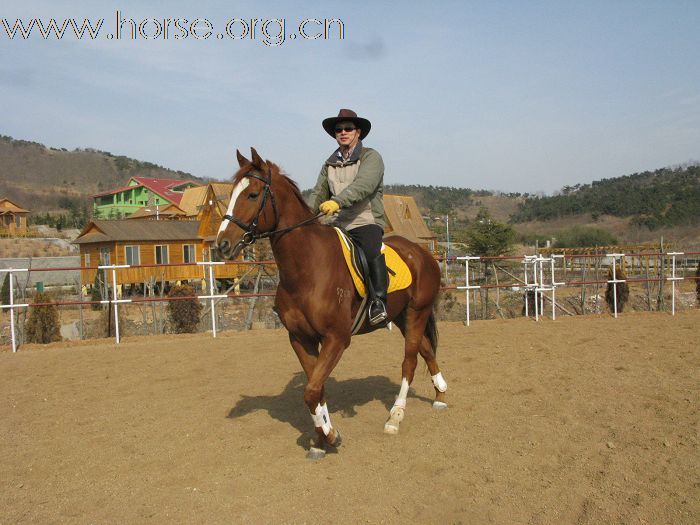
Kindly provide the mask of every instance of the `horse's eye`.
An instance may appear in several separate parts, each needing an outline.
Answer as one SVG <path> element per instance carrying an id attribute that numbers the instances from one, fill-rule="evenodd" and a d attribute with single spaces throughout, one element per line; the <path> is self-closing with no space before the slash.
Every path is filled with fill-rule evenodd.
<path id="1" fill-rule="evenodd" d="M 257 198 L 259 194 L 257 192 L 253 192 L 249 194 L 248 197 L 249 200 L 253 200 L 257 199 Z"/>

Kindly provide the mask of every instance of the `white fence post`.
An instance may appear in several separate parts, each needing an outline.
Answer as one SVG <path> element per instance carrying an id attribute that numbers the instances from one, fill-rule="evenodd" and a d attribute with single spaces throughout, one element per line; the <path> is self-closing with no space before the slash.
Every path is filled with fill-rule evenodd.
<path id="1" fill-rule="evenodd" d="M 537 255 L 531 255 L 533 256 L 525 255 L 522 262 L 524 266 L 525 302 L 525 316 L 529 318 L 529 302 L 528 300 L 530 291 L 534 291 L 535 318 L 538 320 L 538 308 L 537 285 L 537 270 L 536 263 Z M 528 264 L 533 264 L 533 283 L 530 283 L 528 279 Z"/>
<path id="2" fill-rule="evenodd" d="M 208 266 L 209 284 L 209 295 L 202 295 L 198 296 L 198 299 L 210 299 L 210 304 L 212 320 L 212 334 L 215 339 L 217 334 L 216 325 L 215 299 L 219 299 L 229 297 L 225 294 L 215 295 L 214 290 L 213 265 L 221 265 L 226 264 L 222 261 L 204 261 L 202 262 L 197 262 L 197 265 L 204 266 Z"/>
<path id="3" fill-rule="evenodd" d="M 457 286 L 457 289 L 464 289 L 466 298 L 466 322 L 467 326 L 470 326 L 470 300 L 469 296 L 470 290 L 479 289 L 481 285 L 469 285 L 469 260 L 480 260 L 480 257 L 476 256 L 463 256 L 461 257 L 457 257 L 457 260 L 465 260 L 465 286 Z"/>
<path id="4" fill-rule="evenodd" d="M 612 257 L 613 279 L 606 282 L 613 283 L 614 314 L 614 318 L 618 318 L 617 299 L 617 283 L 623 283 L 627 281 L 625 279 L 619 280 L 616 275 L 616 266 L 618 257 L 622 259 L 626 254 L 619 254 L 606 254 L 607 257 Z"/>
<path id="5" fill-rule="evenodd" d="M 3 309 L 5 308 L 9 309 L 10 313 L 11 338 L 12 352 L 17 353 L 17 342 L 14 311 L 16 308 L 27 307 L 30 305 L 26 304 L 14 304 L 14 277 L 13 272 L 28 272 L 28 269 L 16 269 L 10 268 L 8 269 L 0 269 L 0 273 L 9 273 L 9 286 L 10 290 L 9 305 L 0 305 Z"/>
<path id="6" fill-rule="evenodd" d="M 565 282 L 556 282 L 555 277 L 555 258 L 561 258 L 565 267 L 565 262 L 564 255 L 551 255 L 551 277 L 552 299 L 552 319 L 556 321 L 556 287 L 565 285 Z"/>
<path id="7" fill-rule="evenodd" d="M 97 267 L 100 269 L 112 269 L 113 287 L 113 299 L 111 302 L 109 299 L 100 301 L 101 304 L 109 304 L 110 302 L 114 303 L 114 312 L 115 334 L 116 343 L 119 344 L 120 342 L 119 322 L 118 315 L 118 309 L 119 303 L 130 303 L 132 299 L 122 300 L 117 297 L 117 288 L 116 269 L 129 268 L 131 265 L 102 265 Z"/>
<path id="8" fill-rule="evenodd" d="M 684 252 L 671 252 L 666 255 L 672 255 L 672 276 L 666 279 L 671 281 L 672 285 L 672 315 L 675 315 L 675 301 L 676 281 L 684 280 L 684 277 L 676 277 L 676 256 L 680 256 L 684 255 Z"/>

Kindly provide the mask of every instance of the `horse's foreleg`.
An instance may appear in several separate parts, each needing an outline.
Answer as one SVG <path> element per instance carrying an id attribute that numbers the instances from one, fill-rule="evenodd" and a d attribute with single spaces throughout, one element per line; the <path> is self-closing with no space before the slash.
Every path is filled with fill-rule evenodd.
<path id="1" fill-rule="evenodd" d="M 322 348 L 311 375 L 304 391 L 304 400 L 310 411 L 317 435 L 317 441 L 306 456 L 312 459 L 321 459 L 325 454 L 325 444 L 337 447 L 341 442 L 341 435 L 337 428 L 334 428 L 331 422 L 324 393 L 324 384 L 339 360 L 347 344 L 336 338 L 326 337 L 322 343 Z"/>

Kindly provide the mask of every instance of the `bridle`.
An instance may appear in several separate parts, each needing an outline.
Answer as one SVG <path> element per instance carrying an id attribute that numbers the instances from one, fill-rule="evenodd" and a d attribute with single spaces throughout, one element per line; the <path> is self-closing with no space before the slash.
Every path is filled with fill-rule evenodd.
<path id="1" fill-rule="evenodd" d="M 289 227 L 281 229 L 277 229 L 279 221 L 279 216 L 274 193 L 271 188 L 272 175 L 270 167 L 268 170 L 268 177 L 265 178 L 255 173 L 249 173 L 243 176 L 253 178 L 263 182 L 264 186 L 263 193 L 257 213 L 252 221 L 247 224 L 240 219 L 230 214 L 225 214 L 221 220 L 228 220 L 241 228 L 245 233 L 239 241 L 234 249 L 240 246 L 249 246 L 255 243 L 259 239 L 267 238 L 277 234 L 282 234 L 304 225 L 311 223 L 323 215 L 323 213 L 316 214 L 310 218 Z M 274 225 L 272 231 L 258 233 L 257 230 L 260 218 L 265 208 L 267 202 L 268 196 L 272 205 L 274 216 Z"/>

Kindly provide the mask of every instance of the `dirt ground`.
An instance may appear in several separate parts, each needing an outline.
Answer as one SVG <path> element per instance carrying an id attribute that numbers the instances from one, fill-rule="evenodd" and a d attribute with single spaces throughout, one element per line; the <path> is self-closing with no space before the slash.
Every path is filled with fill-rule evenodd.
<path id="1" fill-rule="evenodd" d="M 395 330 L 355 338 L 326 386 L 332 418 L 343 434 L 343 446 L 318 463 L 304 459 L 313 427 L 302 400 L 303 378 L 284 331 L 225 332 L 216 339 L 207 334 L 126 338 L 118 347 L 111 339 L 25 348 L 16 354 L 0 353 L 0 523 L 651 523 L 694 524 L 700 522 L 700 452 L 698 445 L 700 390 L 700 310 L 677 315 L 642 313 L 543 320 L 478 321 L 468 328 L 459 323 L 440 323 L 439 360 L 448 383 L 449 409 L 432 410 L 433 387 L 421 362 L 399 435 L 383 435 L 383 422 L 399 388 L 403 338 Z"/>

